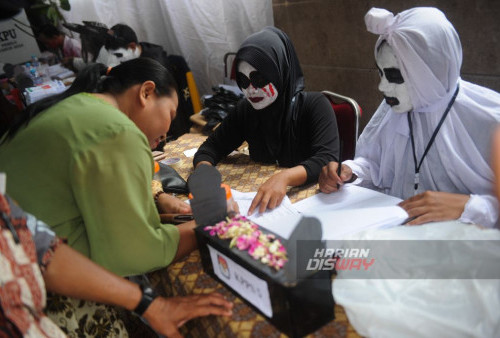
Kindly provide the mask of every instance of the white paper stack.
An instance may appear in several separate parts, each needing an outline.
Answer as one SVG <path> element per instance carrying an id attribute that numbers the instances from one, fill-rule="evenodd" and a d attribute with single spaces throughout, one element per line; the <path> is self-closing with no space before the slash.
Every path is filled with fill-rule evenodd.
<path id="1" fill-rule="evenodd" d="M 337 210 L 325 210 L 321 212 L 309 213 L 302 214 L 318 218 L 322 225 L 323 235 L 323 240 L 342 240 L 347 236 L 371 229 L 381 229 L 394 227 L 400 225 L 408 220 L 408 215 L 404 209 L 396 205 L 392 206 L 388 206 L 369 208 Z"/>
<path id="2" fill-rule="evenodd" d="M 262 214 L 257 211 L 249 218 L 258 224 L 270 230 L 284 238 L 288 238 L 297 224 L 303 216 L 315 217 L 322 223 L 323 240 L 340 240 L 349 235 L 370 229 L 379 229 L 397 226 L 405 222 L 409 217 L 405 210 L 397 205 L 401 199 L 365 188 L 352 185 L 345 185 L 337 192 L 330 194 L 319 193 L 292 205 L 287 195 L 280 206 L 272 210 L 268 210 Z M 244 193 L 232 190 L 233 197 L 238 204 L 242 215 L 246 215 L 256 192 Z"/>
<path id="3" fill-rule="evenodd" d="M 56 64 L 47 68 L 46 71 L 47 75 L 52 78 L 58 78 L 56 79 L 62 80 L 70 77 L 75 76 L 75 73 L 69 69 L 68 69 L 64 67 L 60 64 Z"/>
<path id="4" fill-rule="evenodd" d="M 312 214 L 312 213 L 336 210 L 338 210 L 372 208 L 390 206 L 396 205 L 402 201 L 402 199 L 385 194 L 376 191 L 350 184 L 346 184 L 337 192 L 329 194 L 320 193 L 295 203 L 294 206 L 299 212 Z"/>
<path id="5" fill-rule="evenodd" d="M 24 94 L 26 100 L 26 104 L 29 105 L 47 97 L 58 94 L 66 90 L 66 87 L 61 80 L 53 80 L 45 82 L 38 86 L 33 87 L 29 87 L 25 89 Z"/>

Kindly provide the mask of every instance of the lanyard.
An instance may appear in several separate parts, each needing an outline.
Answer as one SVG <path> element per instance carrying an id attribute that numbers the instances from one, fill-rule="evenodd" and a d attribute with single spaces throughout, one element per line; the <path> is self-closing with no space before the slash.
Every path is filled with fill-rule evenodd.
<path id="1" fill-rule="evenodd" d="M 453 104 L 457 96 L 459 89 L 458 84 L 455 92 L 448 105 L 430 139 L 420 160 L 417 165 L 417 160 L 415 148 L 415 143 L 414 139 L 413 132 L 411 117 L 411 112 L 407 113 L 408 122 L 410 131 L 410 135 L 413 155 L 415 169 L 414 188 L 416 193 L 419 185 L 419 174 L 422 163 L 433 143 L 441 127 Z"/>

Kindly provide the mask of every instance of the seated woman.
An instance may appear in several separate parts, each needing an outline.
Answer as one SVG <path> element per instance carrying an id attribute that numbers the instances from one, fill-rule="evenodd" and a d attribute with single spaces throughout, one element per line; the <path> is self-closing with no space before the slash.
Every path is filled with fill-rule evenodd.
<path id="1" fill-rule="evenodd" d="M 60 241 L 45 223 L 24 212 L 9 198 L 3 195 L 2 173 L 0 173 L 0 295 L 0 330 L 2 337 L 34 336 L 39 337 L 67 337 L 42 311 L 46 304 L 45 288 L 50 291 L 72 297 L 121 306 L 144 318 L 155 331 L 166 336 L 180 335 L 178 329 L 186 321 L 196 317 L 210 314 L 230 316 L 232 304 L 228 302 L 218 293 L 169 298 L 159 297 L 145 285 L 141 286 L 112 274 L 89 260 Z M 77 310 L 70 310 L 68 301 L 64 301 L 62 306 L 68 314 L 62 321 L 56 320 L 59 325 L 70 322 L 74 317 L 79 333 L 72 336 L 96 336 L 96 326 L 101 337 L 105 331 L 114 337 L 126 335 L 125 326 L 116 313 L 113 307 L 101 307 L 90 316 L 85 312 L 79 317 L 83 302 L 79 301 Z M 69 332 L 66 324 L 65 333 Z M 54 311 L 49 311 L 52 317 Z"/>
<path id="2" fill-rule="evenodd" d="M 176 84 L 168 71 L 156 61 L 148 58 L 140 58 L 121 63 L 106 74 L 106 67 L 100 64 L 91 65 L 81 72 L 67 91 L 27 108 L 22 117 L 1 137 L 0 152 L 0 171 L 6 172 L 9 179 L 9 194 L 29 212 L 43 220 L 61 237 L 66 238 L 70 246 L 107 269 L 121 276 L 136 275 L 164 267 L 193 250 L 196 246 L 193 228 L 195 223 L 189 222 L 177 227 L 161 223 L 152 195 L 153 161 L 151 151 L 168 130 L 177 108 Z"/>
<path id="3" fill-rule="evenodd" d="M 201 146 L 194 157 L 194 167 L 203 164 L 216 165 L 219 161 L 244 142 L 248 141 L 251 160 L 270 163 L 289 168 L 274 175 L 260 187 L 249 209 L 249 215 L 258 207 L 260 212 L 277 207 L 285 196 L 288 186 L 296 186 L 317 181 L 321 168 L 329 162 L 338 160 L 339 143 L 336 119 L 331 105 L 321 93 L 304 92 L 304 80 L 301 68 L 292 43 L 286 34 L 271 26 L 248 37 L 239 48 L 235 60 L 237 67 L 237 84 L 242 90 L 246 98 L 239 101 L 235 112 L 226 117 L 219 127 Z"/>
<path id="4" fill-rule="evenodd" d="M 380 35 L 375 47 L 375 56 L 381 79 L 379 87 L 385 98 L 364 130 L 358 142 L 355 160 L 343 162 L 340 178 L 336 173 L 338 163 L 333 162 L 324 167 L 319 181 L 321 191 L 329 193 L 337 190 L 337 186 L 358 176 L 362 184 L 406 200 L 400 204 L 414 219 L 408 224 L 420 224 L 428 222 L 457 219 L 490 227 L 494 226 L 498 217 L 498 204 L 493 192 L 493 174 L 489 165 L 491 136 L 500 117 L 500 94 L 461 79 L 462 48 L 457 32 L 442 12 L 435 8 L 415 8 L 404 11 L 395 16 L 386 10 L 373 8 L 364 17 L 369 31 Z"/>

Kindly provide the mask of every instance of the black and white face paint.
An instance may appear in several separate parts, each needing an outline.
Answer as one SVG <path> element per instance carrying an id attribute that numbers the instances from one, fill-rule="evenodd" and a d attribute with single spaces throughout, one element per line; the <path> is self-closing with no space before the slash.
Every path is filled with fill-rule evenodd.
<path id="1" fill-rule="evenodd" d="M 118 65 L 123 62 L 134 59 L 140 57 L 141 51 L 139 48 L 131 49 L 133 48 L 124 49 L 126 48 L 119 48 L 117 49 L 111 49 L 107 50 L 108 54 L 107 61 L 107 65 L 113 67 Z"/>
<path id="2" fill-rule="evenodd" d="M 259 110 L 267 107 L 273 103 L 278 97 L 278 92 L 275 86 L 270 82 L 259 72 L 255 68 L 245 61 L 241 61 L 238 65 L 238 71 L 236 76 L 236 80 L 243 93 L 254 109 Z"/>
<path id="3" fill-rule="evenodd" d="M 376 55 L 376 61 L 381 79 L 378 88 L 384 95 L 386 103 L 390 105 L 393 111 L 399 113 L 404 113 L 413 109 L 413 108 L 408 89 L 400 71 L 400 67 L 393 50 L 387 43 L 382 43 L 382 44 Z"/>

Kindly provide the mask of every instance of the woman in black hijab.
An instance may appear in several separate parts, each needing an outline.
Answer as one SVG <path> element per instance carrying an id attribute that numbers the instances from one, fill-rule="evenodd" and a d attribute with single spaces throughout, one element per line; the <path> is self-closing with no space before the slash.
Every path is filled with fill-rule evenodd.
<path id="1" fill-rule="evenodd" d="M 259 211 L 263 212 L 268 208 L 272 209 L 279 205 L 286 194 L 287 186 L 296 186 L 317 181 L 322 167 L 330 161 L 338 161 L 339 140 L 335 116 L 329 101 L 319 92 L 304 92 L 304 79 L 296 53 L 291 41 L 285 33 L 274 27 L 268 27 L 248 37 L 241 45 L 236 56 L 237 74 L 236 79 L 238 85 L 245 95 L 245 99 L 239 101 L 235 112 L 229 115 L 199 149 L 194 158 L 194 166 L 201 164 L 215 165 L 223 158 L 247 140 L 252 160 L 265 163 L 272 163 L 289 168 L 274 175 L 261 186 L 249 209 L 249 215 L 259 206 Z"/>

